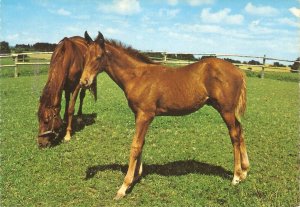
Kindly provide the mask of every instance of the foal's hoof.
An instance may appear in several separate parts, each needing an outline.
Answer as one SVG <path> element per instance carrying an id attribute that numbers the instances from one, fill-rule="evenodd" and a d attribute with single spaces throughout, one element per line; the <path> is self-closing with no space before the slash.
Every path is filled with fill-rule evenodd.
<path id="1" fill-rule="evenodd" d="M 234 185 L 234 186 L 240 183 L 241 179 L 238 177 L 234 177 L 232 181 L 232 185 Z"/>
<path id="2" fill-rule="evenodd" d="M 234 177 L 232 181 L 232 185 L 237 185 L 238 184 L 242 181 L 246 179 L 247 175 L 247 171 L 243 171 L 240 176 L 238 176 L 234 175 Z"/>
<path id="3" fill-rule="evenodd" d="M 126 194 L 121 193 L 117 193 L 117 194 L 114 198 L 114 200 L 118 200 L 126 196 L 124 195 Z"/>

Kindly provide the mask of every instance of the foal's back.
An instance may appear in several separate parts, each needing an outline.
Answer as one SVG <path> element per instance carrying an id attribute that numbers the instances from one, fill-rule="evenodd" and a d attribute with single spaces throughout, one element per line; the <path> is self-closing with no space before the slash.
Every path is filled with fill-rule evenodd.
<path id="1" fill-rule="evenodd" d="M 180 68 L 169 68 L 160 65 L 149 67 L 147 72 L 139 78 L 138 83 L 133 89 L 129 99 L 136 103 L 141 103 L 139 99 L 143 99 L 143 106 L 137 106 L 140 107 L 146 107 L 150 110 L 155 110 L 156 115 L 182 115 L 191 113 L 199 109 L 205 104 L 215 104 L 215 108 L 219 105 L 226 105 L 226 100 L 238 99 L 240 92 L 237 88 L 240 88 L 243 82 L 243 74 L 232 64 L 223 60 L 215 58 L 208 58 Z M 228 106 L 229 109 L 235 106 Z"/>

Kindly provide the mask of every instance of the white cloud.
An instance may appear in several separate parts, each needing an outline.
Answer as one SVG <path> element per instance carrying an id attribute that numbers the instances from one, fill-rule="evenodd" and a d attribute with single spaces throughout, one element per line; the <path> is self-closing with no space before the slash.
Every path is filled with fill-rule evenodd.
<path id="1" fill-rule="evenodd" d="M 181 0 L 181 2 L 184 2 L 190 5 L 191 6 L 198 6 L 206 4 L 212 4 L 216 1 L 214 0 L 187 0 L 183 1 Z M 167 3 L 172 6 L 173 6 L 177 5 L 180 1 L 178 0 L 167 0 Z"/>
<path id="2" fill-rule="evenodd" d="M 288 10 L 295 16 L 299 18 L 300 18 L 300 9 L 296 8 L 297 7 L 293 7 Z"/>
<path id="3" fill-rule="evenodd" d="M 56 14 L 62 16 L 71 16 L 72 13 L 69 11 L 63 8 L 59 8 L 61 9 L 54 9 L 56 10 L 52 9 L 47 10 L 51 13 Z"/>
<path id="4" fill-rule="evenodd" d="M 86 20 L 90 19 L 90 15 L 75 15 L 73 16 L 72 17 L 72 18 L 80 20 Z"/>
<path id="5" fill-rule="evenodd" d="M 277 9 L 273 7 L 269 6 L 257 6 L 253 5 L 250 1 L 245 7 L 245 11 L 250 14 L 252 15 L 265 16 L 274 16 L 278 14 L 279 13 Z"/>
<path id="6" fill-rule="evenodd" d="M 274 30 L 268 27 L 263 26 L 261 25 L 261 21 L 259 20 L 255 20 L 250 23 L 248 28 L 251 33 L 254 34 L 272 34 Z"/>
<path id="7" fill-rule="evenodd" d="M 7 41 L 9 41 L 10 45 L 21 44 L 32 44 L 40 41 L 40 39 L 32 34 L 31 32 L 29 33 L 25 32 L 21 32 L 21 33 L 10 34 L 6 35 L 6 36 Z"/>
<path id="8" fill-rule="evenodd" d="M 109 27 L 107 29 L 106 27 L 104 31 L 106 35 L 111 35 L 120 34 L 121 33 L 118 29 Z"/>
<path id="9" fill-rule="evenodd" d="M 177 15 L 180 11 L 179 9 L 160 9 L 159 12 L 159 16 L 169 18 L 169 19 L 172 18 L 176 17 Z"/>
<path id="10" fill-rule="evenodd" d="M 15 40 L 19 38 L 19 34 L 17 33 L 15 34 L 11 34 L 7 35 L 6 39 L 7 38 L 9 40 Z"/>
<path id="11" fill-rule="evenodd" d="M 215 13 L 212 13 L 210 8 L 206 8 L 202 10 L 201 15 L 201 19 L 203 22 L 212 23 L 217 23 L 236 24 L 242 24 L 242 23 L 244 19 L 243 15 L 238 14 L 232 15 L 230 14 L 231 12 L 232 11 L 228 8 L 226 8 Z"/>
<path id="12" fill-rule="evenodd" d="M 178 0 L 168 0 L 168 2 L 167 0 L 168 4 L 174 6 L 178 4 Z"/>
<path id="13" fill-rule="evenodd" d="M 98 10 L 108 13 L 112 12 L 117 14 L 124 15 L 130 15 L 135 14 L 140 12 L 141 10 L 140 4 L 138 0 L 115 0 L 110 4 L 100 4 L 98 8 Z"/>
<path id="14" fill-rule="evenodd" d="M 65 8 L 61 8 L 57 10 L 56 13 L 63 16 L 70 16 L 71 14 L 71 12 L 67 10 L 63 9 Z"/>
<path id="15" fill-rule="evenodd" d="M 214 2 L 214 0 L 187 0 L 187 3 L 192 6 L 197 6 L 205 4 L 213 4 Z"/>
<path id="16" fill-rule="evenodd" d="M 80 27 L 76 26 L 67 26 L 65 29 L 68 31 L 73 32 L 71 33 L 75 33 L 78 32 L 78 33 L 82 31 L 82 29 Z"/>
<path id="17" fill-rule="evenodd" d="M 297 22 L 290 18 L 285 18 L 287 17 L 278 19 L 278 23 L 291 26 L 294 27 L 299 27 L 300 29 L 300 22 Z"/>
<path id="18" fill-rule="evenodd" d="M 225 30 L 221 27 L 217 25 L 212 25 L 188 24 L 177 24 L 178 28 L 183 31 L 187 31 L 195 33 L 212 33 L 219 34 L 224 32 Z"/>

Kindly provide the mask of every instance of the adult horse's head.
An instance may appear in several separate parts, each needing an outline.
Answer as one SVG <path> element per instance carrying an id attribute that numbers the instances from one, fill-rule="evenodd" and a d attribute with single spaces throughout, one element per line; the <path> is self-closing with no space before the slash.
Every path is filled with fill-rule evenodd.
<path id="1" fill-rule="evenodd" d="M 40 104 L 38 115 L 39 125 L 39 131 L 37 140 L 39 148 L 45 148 L 51 146 L 51 145 L 54 140 L 58 135 L 60 129 L 63 124 L 63 122 L 60 116 L 59 111 L 60 113 L 60 108 L 56 108 L 46 107 L 42 104 Z"/>
<path id="2" fill-rule="evenodd" d="M 85 87 L 89 87 L 93 82 L 98 73 L 102 72 L 106 66 L 106 62 L 105 45 L 105 41 L 103 36 L 99 31 L 97 36 L 94 41 L 93 41 L 86 31 L 85 34 L 85 38 L 88 44 L 88 48 L 85 55 L 85 64 L 83 72 L 80 81 L 81 86 Z"/>

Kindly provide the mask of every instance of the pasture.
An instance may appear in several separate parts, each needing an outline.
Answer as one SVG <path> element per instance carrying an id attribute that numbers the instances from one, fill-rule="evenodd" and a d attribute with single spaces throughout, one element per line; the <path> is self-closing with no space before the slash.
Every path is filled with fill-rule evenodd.
<path id="1" fill-rule="evenodd" d="M 124 199 L 117 201 L 112 200 L 126 173 L 130 146 L 134 130 L 134 117 L 127 105 L 123 92 L 104 74 L 98 75 L 98 101 L 94 102 L 91 95 L 87 94 L 83 108 L 83 122 L 75 123 L 75 133 L 70 143 L 62 143 L 50 149 L 39 150 L 35 142 L 38 129 L 37 114 L 39 96 L 46 81 L 47 76 L 34 74 L 17 78 L 0 78 L 1 122 L 1 206 L 248 206 L 299 206 L 299 159 L 299 84 L 294 81 L 282 81 L 265 78 L 264 80 L 254 77 L 247 77 L 247 110 L 243 122 L 250 163 L 250 170 L 248 178 L 237 186 L 231 186 L 233 171 L 233 158 L 232 147 L 226 126 L 213 108 L 206 106 L 195 113 L 184 117 L 157 117 L 152 123 L 147 137 L 143 155 L 144 167 L 143 178 Z M 298 74 L 293 74 L 294 80 L 299 80 Z"/>

